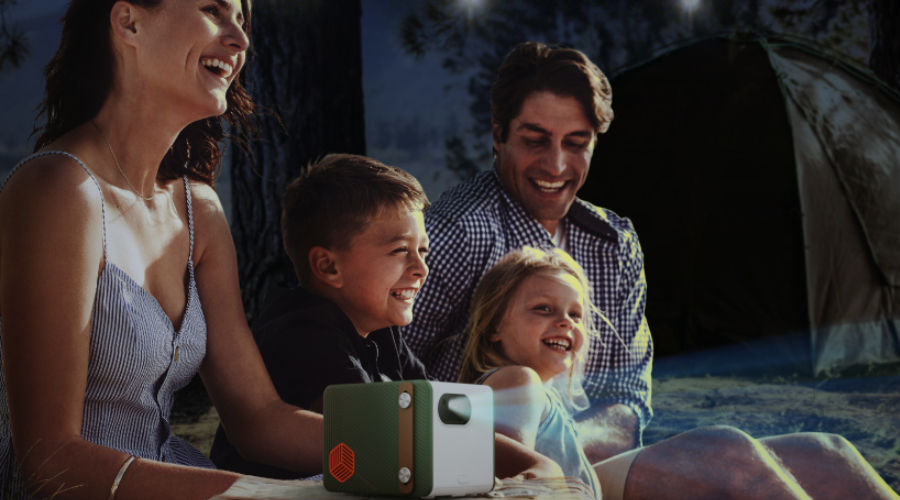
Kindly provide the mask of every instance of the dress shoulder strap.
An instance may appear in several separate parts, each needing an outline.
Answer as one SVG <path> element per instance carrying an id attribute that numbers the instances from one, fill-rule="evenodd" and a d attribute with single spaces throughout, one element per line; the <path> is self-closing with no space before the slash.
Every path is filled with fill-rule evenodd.
<path id="1" fill-rule="evenodd" d="M 53 155 L 59 155 L 67 157 L 73 160 L 83 168 L 97 189 L 100 196 L 101 204 L 101 216 L 103 252 L 104 259 L 107 252 L 107 233 L 106 224 L 105 201 L 102 190 L 99 183 L 94 175 L 84 162 L 74 155 L 68 152 L 60 150 L 50 150 L 29 155 L 21 160 L 11 169 L 9 173 L 0 185 L 1 192 L 9 180 L 16 172 L 21 167 L 30 161 L 41 157 Z"/>
<path id="2" fill-rule="evenodd" d="M 186 199 L 187 214 L 189 230 L 190 245 L 189 254 L 189 263 L 193 263 L 194 237 L 194 223 L 192 209 L 192 199 L 189 179 L 186 174 L 183 177 L 185 187 Z M 190 268 L 194 268 L 192 264 Z"/>
<path id="3" fill-rule="evenodd" d="M 483 384 L 487 378 L 494 374 L 494 373 L 500 369 L 500 367 L 495 367 L 484 373 L 473 382 L 471 383 L 476 384 Z"/>

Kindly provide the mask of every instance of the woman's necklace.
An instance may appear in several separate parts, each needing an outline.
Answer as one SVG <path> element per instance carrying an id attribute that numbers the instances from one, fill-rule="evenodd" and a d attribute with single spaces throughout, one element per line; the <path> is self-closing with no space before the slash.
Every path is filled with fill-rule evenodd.
<path id="1" fill-rule="evenodd" d="M 146 201 L 154 200 L 154 195 L 144 196 L 131 182 L 121 167 L 113 150 L 110 144 L 97 124 L 92 119 L 91 122 L 107 146 L 110 153 L 114 161 L 115 166 L 130 188 L 135 194 Z"/>

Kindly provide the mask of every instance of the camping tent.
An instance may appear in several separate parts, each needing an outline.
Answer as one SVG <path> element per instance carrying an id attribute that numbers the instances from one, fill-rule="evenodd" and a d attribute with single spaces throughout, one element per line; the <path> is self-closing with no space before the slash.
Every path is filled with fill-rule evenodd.
<path id="1" fill-rule="evenodd" d="M 649 61 L 625 70 L 612 77 L 615 117 L 609 132 L 598 139 L 590 175 L 580 196 L 632 219 L 641 238 L 649 287 L 647 313 L 659 356 L 726 345 L 738 346 L 744 364 L 755 366 L 803 366 L 819 374 L 855 365 L 900 361 L 900 97 L 870 74 L 794 40 L 721 36 L 666 51 Z"/>

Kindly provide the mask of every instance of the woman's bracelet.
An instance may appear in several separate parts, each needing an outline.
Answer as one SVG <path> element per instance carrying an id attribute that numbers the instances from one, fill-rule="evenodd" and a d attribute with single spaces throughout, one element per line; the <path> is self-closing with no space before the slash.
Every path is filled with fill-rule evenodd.
<path id="1" fill-rule="evenodd" d="M 117 491 L 121 481 L 126 471 L 129 467 L 136 457 L 131 455 L 123 464 L 120 468 L 110 488 L 109 500 L 114 500 L 116 496 Z"/>

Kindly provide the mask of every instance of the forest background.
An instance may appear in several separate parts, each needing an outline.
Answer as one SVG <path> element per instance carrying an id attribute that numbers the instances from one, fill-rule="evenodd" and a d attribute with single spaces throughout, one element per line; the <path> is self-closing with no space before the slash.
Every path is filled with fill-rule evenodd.
<path id="1" fill-rule="evenodd" d="M 243 76 L 259 105 L 258 134 L 247 150 L 234 147 L 216 187 L 229 213 L 238 250 L 244 299 L 251 323 L 270 284 L 291 282 L 292 270 L 281 249 L 278 219 L 279 195 L 287 181 L 297 175 L 308 162 L 330 152 L 362 153 L 408 170 L 421 180 L 432 200 L 458 182 L 490 167 L 488 88 L 503 57 L 515 43 L 528 39 L 573 46 L 585 52 L 610 76 L 671 46 L 718 33 L 791 34 L 871 69 L 896 89 L 900 76 L 900 21 L 900 5 L 892 0 L 566 0 L 558 1 L 536 0 L 354 0 L 324 1 L 256 0 L 253 10 L 252 54 Z M 66 0 L 0 1 L 0 174 L 32 148 L 35 111 L 42 95 L 42 69 L 55 49 Z"/>

